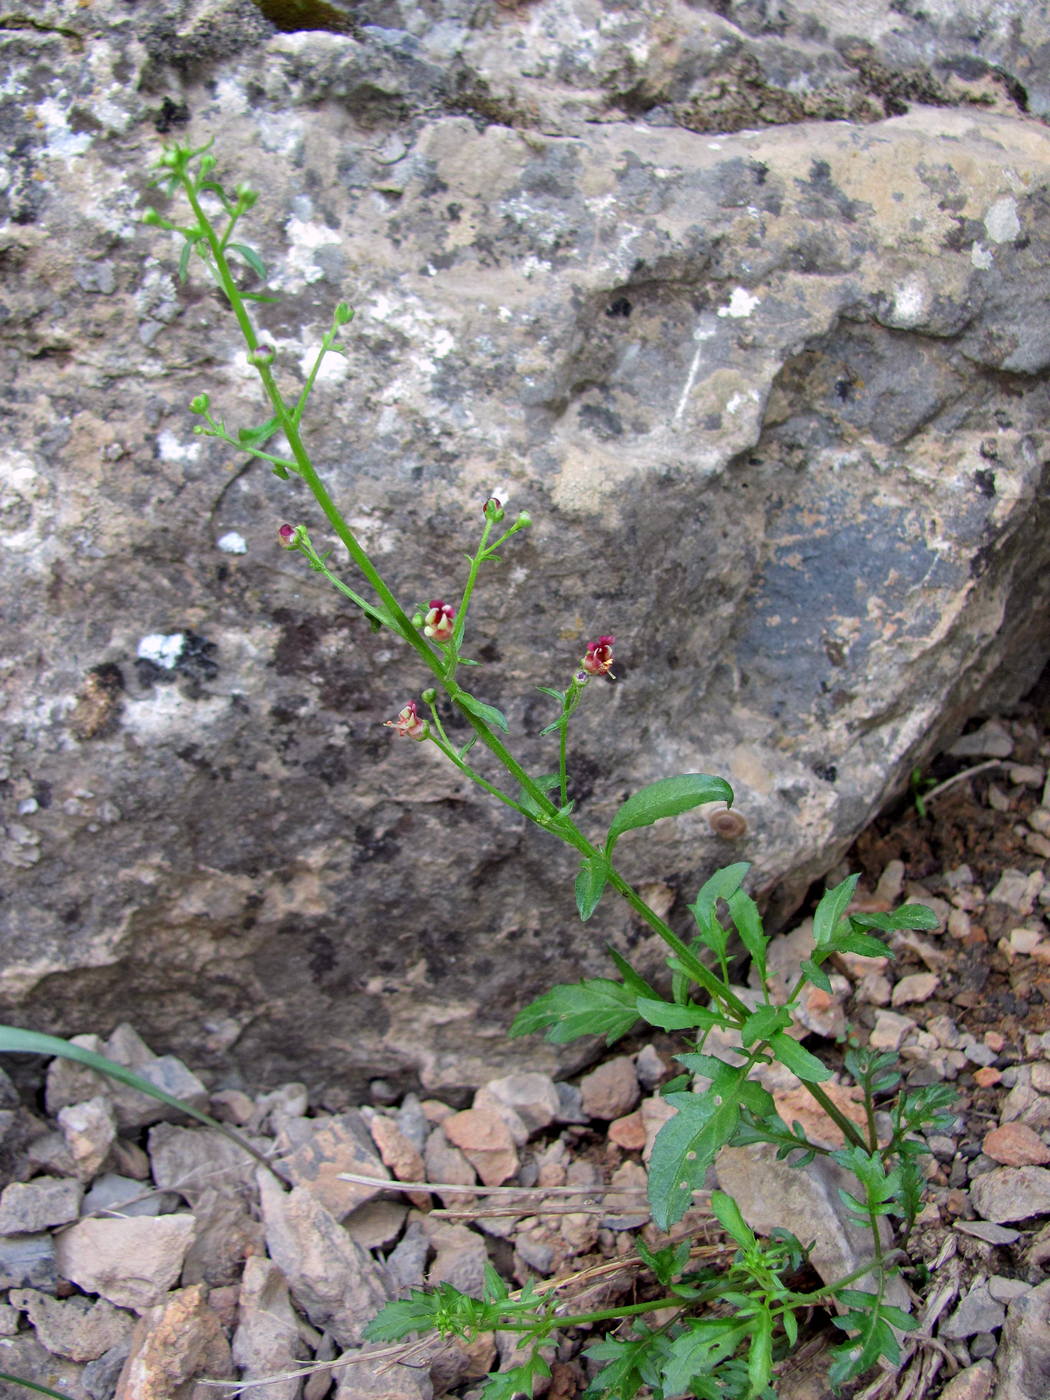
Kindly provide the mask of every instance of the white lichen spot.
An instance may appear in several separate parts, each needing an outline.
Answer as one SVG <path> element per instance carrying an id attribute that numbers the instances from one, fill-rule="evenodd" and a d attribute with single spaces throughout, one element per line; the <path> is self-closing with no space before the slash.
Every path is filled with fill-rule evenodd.
<path id="1" fill-rule="evenodd" d="M 185 633 L 174 634 L 149 634 L 140 640 L 137 650 L 137 656 L 165 669 L 173 669 L 182 653 L 186 640 Z"/>
<path id="2" fill-rule="evenodd" d="M 993 265 L 993 255 L 991 251 L 985 248 L 983 244 L 975 240 L 971 248 L 970 260 L 972 265 L 979 270 L 989 270 Z"/>
<path id="3" fill-rule="evenodd" d="M 195 439 L 189 442 L 185 442 L 169 430 L 164 430 L 157 435 L 157 446 L 160 457 L 163 461 L 176 463 L 194 461 L 199 457 L 201 450 L 201 442 Z"/>
<path id="4" fill-rule="evenodd" d="M 300 290 L 303 285 L 315 283 L 324 277 L 324 272 L 315 259 L 315 253 L 323 247 L 338 244 L 342 241 L 340 233 L 315 220 L 303 220 L 293 215 L 286 223 L 288 250 L 285 261 L 285 270 L 277 282 L 278 286 L 291 290 Z"/>
<path id="5" fill-rule="evenodd" d="M 921 279 L 914 277 L 908 279 L 895 289 L 892 316 L 894 323 L 900 325 L 914 325 L 923 320 L 927 312 L 928 300 L 928 291 Z"/>
<path id="6" fill-rule="evenodd" d="M 999 244 L 1012 241 L 1018 237 L 1021 227 L 1017 211 L 1017 202 L 1013 197 L 1005 196 L 995 201 L 987 211 L 984 220 L 985 229 L 990 240 Z"/>
<path id="7" fill-rule="evenodd" d="M 247 542 L 241 534 L 235 531 L 230 531 L 220 537 L 217 541 L 218 549 L 228 554 L 243 555 L 247 553 Z"/>
<path id="8" fill-rule="evenodd" d="M 38 120 L 46 128 L 47 155 L 68 161 L 82 154 L 91 145 L 91 136 L 87 133 L 75 133 L 70 129 L 68 120 L 69 112 L 67 106 L 49 97 L 35 104 L 34 109 Z"/>
<path id="9" fill-rule="evenodd" d="M 750 316 L 754 309 L 759 305 L 760 299 L 742 287 L 733 288 L 728 304 L 718 309 L 717 313 L 719 317 L 743 318 Z"/>

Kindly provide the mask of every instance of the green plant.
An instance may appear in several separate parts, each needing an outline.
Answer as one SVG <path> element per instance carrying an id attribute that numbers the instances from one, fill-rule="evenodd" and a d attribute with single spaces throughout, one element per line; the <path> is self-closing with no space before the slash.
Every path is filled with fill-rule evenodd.
<path id="1" fill-rule="evenodd" d="M 914 808 L 920 820 L 926 820 L 928 812 L 926 799 L 931 790 L 937 786 L 937 780 L 924 775 L 921 766 L 916 766 L 911 771 L 909 779 L 909 788 Z"/>
<path id="2" fill-rule="evenodd" d="M 303 523 L 279 527 L 279 542 L 323 576 L 379 629 L 386 628 L 412 649 L 428 675 L 428 686 L 386 723 L 403 737 L 432 744 L 473 783 L 579 854 L 575 893 L 580 918 L 589 919 L 609 887 L 665 942 L 671 994 L 664 997 L 614 952 L 619 979 L 597 978 L 552 989 L 518 1014 L 510 1033 L 544 1032 L 554 1042 L 599 1033 L 611 1044 L 640 1021 L 688 1037 L 679 1059 L 684 1073 L 663 1092 L 675 1113 L 658 1133 L 650 1162 L 649 1195 L 653 1220 L 665 1231 L 681 1218 L 722 1146 L 762 1141 L 799 1166 L 823 1153 L 850 1171 L 857 1185 L 845 1203 L 871 1231 L 872 1257 L 860 1270 L 815 1291 L 795 1292 L 790 1281 L 806 1254 L 803 1245 L 786 1231 L 765 1242 L 755 1238 L 732 1199 L 716 1191 L 711 1207 L 738 1250 L 728 1270 L 688 1269 L 688 1248 L 645 1252 L 662 1294 L 654 1301 L 579 1315 L 562 1315 L 549 1295 L 527 1289 L 514 1297 L 491 1270 L 483 1299 L 468 1298 L 448 1285 L 387 1306 L 369 1327 L 372 1340 L 391 1340 L 428 1328 L 467 1339 L 493 1328 L 520 1333 L 528 1348 L 523 1363 L 488 1380 L 486 1400 L 527 1392 L 547 1368 L 541 1349 L 554 1330 L 616 1320 L 636 1328 L 630 1336 L 607 1337 L 588 1352 L 604 1365 L 588 1393 L 628 1398 L 644 1385 L 656 1396 L 769 1397 L 777 1363 L 797 1340 L 799 1311 L 834 1301 L 845 1338 L 835 1354 L 834 1379 L 856 1377 L 883 1356 L 892 1362 L 900 1356 L 896 1333 L 913 1325 L 885 1296 L 894 1265 L 884 1252 L 880 1223 L 893 1216 L 909 1229 L 920 1203 L 919 1129 L 944 1125 L 945 1095 L 929 1091 L 889 1099 L 892 1130 L 880 1141 L 875 1114 L 899 1079 L 886 1057 L 851 1050 L 845 1065 L 862 1090 L 866 1119 L 863 1128 L 844 1115 L 823 1087 L 833 1071 L 789 1034 L 806 984 L 830 990 L 825 964 L 838 953 L 884 954 L 878 934 L 935 927 L 935 916 L 918 905 L 879 915 L 848 913 L 856 876 L 827 891 L 814 914 L 814 948 L 784 1002 L 777 1004 L 767 974 L 767 938 L 756 904 L 742 886 L 749 867 L 742 862 L 714 873 L 689 906 L 696 932 L 681 936 L 633 888 L 615 865 L 616 846 L 625 835 L 703 804 L 734 801 L 731 786 L 720 777 L 693 773 L 661 779 L 624 800 L 600 840 L 584 831 L 569 795 L 568 729 L 593 678 L 612 674 L 614 637 L 602 634 L 577 659 L 565 688 L 539 687 L 559 708 L 544 734 L 558 734 L 557 771 L 532 774 L 509 748 L 507 717 L 461 684 L 460 669 L 477 664 L 463 654 L 469 610 L 481 572 L 530 520 L 524 512 L 508 523 L 498 499 L 484 502 L 481 532 L 458 603 L 404 604 L 359 541 L 327 491 L 306 447 L 302 421 L 322 360 L 343 350 L 340 338 L 353 313 L 339 304 L 305 381 L 289 392 L 280 385 L 276 352 L 252 318 L 251 305 L 273 299 L 241 288 L 234 263 L 250 278 L 266 278 L 261 257 L 231 236 L 258 196 L 244 184 L 228 191 L 217 178 L 211 148 L 174 145 L 163 151 L 156 183 L 187 200 L 191 217 L 182 224 L 151 209 L 145 218 L 183 240 L 178 274 L 185 279 L 193 257 L 202 262 L 230 304 L 270 411 L 263 423 L 231 432 L 203 393 L 189 407 L 202 420 L 196 430 L 266 463 L 279 479 L 301 481 L 357 573 L 352 585 L 342 578 Z M 754 1072 L 774 1060 L 791 1071 L 838 1126 L 846 1146 L 836 1152 L 808 1140 L 798 1124 L 785 1124 Z M 730 954 L 735 936 L 759 973 L 762 999 L 754 1009 L 741 998 L 730 977 Z M 709 1052 L 705 1042 L 714 1029 L 739 1037 L 741 1061 Z M 456 746 L 442 718 L 450 706 L 474 731 L 468 743 Z M 477 744 L 495 761 L 482 773 L 473 752 Z M 875 1291 L 851 1286 L 870 1273 Z M 693 1092 L 694 1075 L 710 1081 L 704 1092 Z"/>

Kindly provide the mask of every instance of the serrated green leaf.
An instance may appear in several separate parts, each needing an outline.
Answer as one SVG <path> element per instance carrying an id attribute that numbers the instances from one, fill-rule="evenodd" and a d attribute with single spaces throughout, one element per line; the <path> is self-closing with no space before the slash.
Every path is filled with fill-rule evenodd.
<path id="1" fill-rule="evenodd" d="M 860 875 L 851 875 L 833 888 L 825 891 L 814 914 L 813 932 L 815 945 L 819 947 L 830 942 L 853 896 Z"/>
<path id="2" fill-rule="evenodd" d="M 763 1004 L 748 1016 L 741 1029 L 742 1044 L 748 1048 L 758 1040 L 768 1040 L 791 1024 L 791 1012 L 786 1008 Z"/>
<path id="3" fill-rule="evenodd" d="M 704 774 L 685 774 L 657 781 L 643 788 L 626 800 L 618 810 L 609 829 L 605 851 L 611 856 L 616 841 L 627 831 L 649 825 L 662 818 L 680 814 L 705 803 L 723 801 L 731 805 L 734 795 L 729 784 L 723 779 Z"/>
<path id="4" fill-rule="evenodd" d="M 747 1224 L 735 1200 L 722 1191 L 717 1190 L 712 1192 L 710 1204 L 713 1213 L 727 1232 L 742 1249 L 754 1248 L 756 1244 L 755 1234 Z"/>
<path id="5" fill-rule="evenodd" d="M 741 1321 L 733 1317 L 715 1318 L 690 1318 L 688 1328 L 672 1342 L 662 1372 L 665 1393 L 671 1396 L 687 1394 L 696 1396 L 705 1392 L 695 1383 L 727 1360 L 747 1337 L 751 1321 Z M 726 1395 L 720 1386 L 717 1391 L 706 1390 L 707 1394 Z"/>
<path id="6" fill-rule="evenodd" d="M 584 1035 L 604 1035 L 608 1046 L 627 1033 L 639 1020 L 635 1004 L 637 994 L 621 983 L 606 979 L 589 979 L 578 983 L 556 986 L 525 1007 L 514 1020 L 509 1032 L 512 1037 L 544 1031 L 549 1042 L 558 1044 L 565 1043 Z"/>
<path id="7" fill-rule="evenodd" d="M 626 959 L 613 948 L 608 946 L 609 956 L 620 973 L 626 989 L 637 997 L 647 997 L 658 999 L 654 990 L 635 970 Z"/>
<path id="8" fill-rule="evenodd" d="M 522 1394 L 528 1397 L 532 1396 L 536 1379 L 550 1376 L 550 1368 L 537 1347 L 525 1362 L 506 1371 L 490 1374 L 481 1392 L 481 1400 L 511 1400 Z"/>
<path id="9" fill-rule="evenodd" d="M 800 965 L 800 969 L 807 980 L 829 994 L 832 994 L 832 985 L 826 971 L 811 959 L 804 959 Z"/>
<path id="10" fill-rule="evenodd" d="M 649 1024 L 665 1030 L 676 1030 L 696 1028 L 709 1029 L 716 1024 L 721 1024 L 721 1018 L 715 1017 L 708 1009 L 687 1004 L 671 1003 L 658 998 L 639 997 L 636 1004 L 640 1016 Z"/>
<path id="11" fill-rule="evenodd" d="M 228 250 L 237 253 L 260 279 L 265 280 L 266 276 L 265 265 L 257 252 L 247 245 L 232 242 L 227 245 Z"/>
<path id="12" fill-rule="evenodd" d="M 743 890 L 738 890 L 731 895 L 727 901 L 732 921 L 745 948 L 750 955 L 763 985 L 765 981 L 766 971 L 767 940 L 757 905 Z"/>
<path id="13" fill-rule="evenodd" d="M 591 917 L 600 901 L 608 880 L 610 871 L 609 863 L 603 853 L 598 852 L 583 860 L 575 882 L 575 898 L 580 919 L 585 922 Z"/>
<path id="14" fill-rule="evenodd" d="M 654 1222 L 658 1229 L 665 1230 L 681 1218 L 692 1201 L 692 1192 L 702 1187 L 706 1173 L 717 1152 L 733 1135 L 739 1116 L 739 1105 L 732 1081 L 741 1082 L 747 1071 L 740 1069 L 732 1073 L 724 1082 L 702 1094 L 680 1093 L 665 1095 L 666 1101 L 677 1110 L 676 1115 L 663 1124 L 654 1143 L 649 1170 L 648 1193 Z"/>
<path id="15" fill-rule="evenodd" d="M 715 871 L 712 875 L 701 887 L 693 904 L 688 907 L 702 927 L 714 913 L 718 899 L 727 901 L 739 887 L 750 866 L 750 862 L 740 862 Z"/>
<path id="16" fill-rule="evenodd" d="M 752 1324 L 747 1362 L 750 1386 L 749 1397 L 758 1397 L 766 1394 L 772 1371 L 772 1318 L 767 1307 L 761 1307 L 752 1317 Z"/>
<path id="17" fill-rule="evenodd" d="M 585 1354 L 593 1360 L 606 1362 L 584 1391 L 585 1400 L 602 1400 L 603 1396 L 615 1400 L 632 1400 L 645 1381 L 644 1373 L 650 1351 L 656 1348 L 664 1349 L 663 1339 L 656 1334 L 645 1332 L 642 1336 L 623 1340 L 609 1337 L 585 1349 Z"/>
<path id="18" fill-rule="evenodd" d="M 839 952 L 851 952 L 873 957 L 888 957 L 888 949 L 876 938 L 866 933 L 849 931 L 844 928 L 834 935 L 828 946 Z"/>
<path id="19" fill-rule="evenodd" d="M 238 442 L 244 446 L 257 446 L 268 440 L 278 429 L 278 421 L 275 415 L 265 423 L 255 428 L 241 428 L 238 432 Z"/>
<path id="20" fill-rule="evenodd" d="M 876 928 L 886 932 L 907 930 L 912 931 L 934 931 L 940 926 L 940 919 L 932 910 L 922 904 L 902 905 L 896 910 L 886 913 L 855 913 L 850 915 L 851 922 L 860 927 Z"/>
<path id="21" fill-rule="evenodd" d="M 366 1341 L 377 1342 L 395 1342 L 413 1333 L 429 1331 L 434 1327 L 438 1306 L 437 1296 L 417 1289 L 406 1299 L 387 1303 L 365 1327 L 363 1335 Z"/>
<path id="22" fill-rule="evenodd" d="M 456 697 L 456 701 L 461 707 L 486 723 L 499 729 L 503 732 L 509 732 L 509 727 L 507 719 L 499 709 L 479 700 L 468 692 L 461 691 Z"/>
<path id="23" fill-rule="evenodd" d="M 824 1082 L 832 1077 L 832 1071 L 795 1040 L 781 1031 L 776 1033 L 769 1038 L 770 1047 L 777 1060 L 804 1082 L 817 1083 Z"/>
<path id="24" fill-rule="evenodd" d="M 506 1282 L 486 1257 L 483 1268 L 485 1288 L 484 1289 L 484 1297 L 487 1302 L 502 1302 L 509 1296 L 509 1290 Z"/>
<path id="25" fill-rule="evenodd" d="M 775 1113 L 775 1106 L 773 1097 L 762 1085 L 755 1081 L 746 1078 L 739 1086 L 737 1091 L 741 1104 L 760 1120 L 769 1115 Z"/>

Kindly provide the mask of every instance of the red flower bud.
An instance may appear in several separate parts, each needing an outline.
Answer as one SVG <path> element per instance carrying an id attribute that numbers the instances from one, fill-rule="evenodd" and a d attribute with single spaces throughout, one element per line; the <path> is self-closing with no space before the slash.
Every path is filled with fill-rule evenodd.
<path id="1" fill-rule="evenodd" d="M 298 528 L 286 523 L 279 528 L 278 533 L 279 541 L 282 546 L 287 549 L 292 549 L 296 548 L 297 542 Z"/>

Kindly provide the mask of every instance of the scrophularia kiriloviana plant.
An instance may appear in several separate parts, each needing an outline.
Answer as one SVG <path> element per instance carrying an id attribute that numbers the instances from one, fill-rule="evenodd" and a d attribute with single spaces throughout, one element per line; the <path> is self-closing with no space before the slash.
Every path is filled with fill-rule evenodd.
<path id="1" fill-rule="evenodd" d="M 615 848 L 622 836 L 706 803 L 732 804 L 734 792 L 723 778 L 692 772 L 655 781 L 623 801 L 604 835 L 585 831 L 569 795 L 568 733 L 583 694 L 596 678 L 612 678 L 614 636 L 602 633 L 587 643 L 564 690 L 540 685 L 558 712 L 541 734 L 558 736 L 558 770 L 534 774 L 514 755 L 506 715 L 459 682 L 470 607 L 481 572 L 531 519 L 522 511 L 508 524 L 502 501 L 492 496 L 482 506 L 482 528 L 458 600 L 406 606 L 363 546 L 332 498 L 310 454 L 303 431 L 303 416 L 324 356 L 345 353 L 340 336 L 354 313 L 341 302 L 303 381 L 285 388 L 290 371 L 254 319 L 253 308 L 274 298 L 242 287 L 244 281 L 265 285 L 266 270 L 257 252 L 232 236 L 258 195 L 243 183 L 229 190 L 216 178 L 211 146 L 174 145 L 163 150 L 155 183 L 189 204 L 184 221 L 149 210 L 146 222 L 175 233 L 181 242 L 179 276 L 184 279 L 194 258 L 216 282 L 236 319 L 269 410 L 264 422 L 230 431 L 203 392 L 190 403 L 198 431 L 267 464 L 279 479 L 305 487 L 305 508 L 323 521 L 347 556 L 336 565 L 315 547 L 307 523 L 279 527 L 279 546 L 299 554 L 378 628 L 388 629 L 415 653 L 430 683 L 385 724 L 402 737 L 432 744 L 477 786 L 577 852 L 575 894 L 579 916 L 589 920 L 608 889 L 614 890 L 666 945 L 670 990 L 655 989 L 613 951 L 618 978 L 597 978 L 554 988 L 520 1011 L 510 1034 L 544 1032 L 554 1043 L 599 1034 L 611 1045 L 640 1022 L 683 1035 L 682 1074 L 661 1091 L 673 1113 L 655 1138 L 647 1187 L 653 1222 L 664 1231 L 682 1218 L 722 1146 L 762 1142 L 794 1165 L 827 1156 L 853 1174 L 846 1206 L 871 1232 L 871 1256 L 849 1276 L 799 1291 L 793 1284 L 807 1249 L 786 1229 L 759 1240 L 729 1195 L 715 1190 L 710 1209 L 737 1251 L 727 1267 L 696 1266 L 687 1240 L 655 1251 L 636 1240 L 637 1253 L 651 1271 L 658 1297 L 633 1305 L 576 1313 L 530 1285 L 516 1294 L 489 1268 L 483 1298 L 468 1297 L 447 1283 L 386 1306 L 368 1328 L 372 1340 L 395 1340 L 428 1328 L 469 1340 L 485 1329 L 519 1332 L 525 1360 L 488 1380 L 485 1400 L 508 1400 L 550 1372 L 541 1350 L 555 1330 L 618 1321 L 622 1327 L 587 1349 L 600 1368 L 586 1394 L 626 1399 L 645 1386 L 652 1395 L 747 1400 L 773 1396 L 777 1367 L 798 1340 L 799 1318 L 816 1307 L 834 1308 L 841 1338 L 830 1371 L 836 1384 L 901 1355 L 900 1334 L 915 1323 L 886 1297 L 897 1263 L 883 1245 L 882 1225 L 892 1218 L 905 1236 L 921 1207 L 923 1142 L 917 1133 L 946 1127 L 950 1091 L 939 1085 L 902 1091 L 893 1056 L 851 1046 L 843 1068 L 861 1089 L 865 1127 L 843 1114 L 824 1088 L 833 1071 L 789 1034 L 806 984 L 832 990 L 824 964 L 838 953 L 886 954 L 879 933 L 935 927 L 935 916 L 919 905 L 888 913 L 849 912 L 857 876 L 825 892 L 814 915 L 813 947 L 788 995 L 778 998 L 767 974 L 767 939 L 757 907 L 743 885 L 750 866 L 744 861 L 714 872 L 688 907 L 694 928 L 681 934 L 644 900 L 616 867 Z M 783 1121 L 757 1073 L 774 1061 L 791 1072 L 838 1127 L 845 1146 L 830 1150 Z M 731 944 L 744 947 L 760 979 L 757 1007 L 742 1000 L 730 977 Z M 452 742 L 441 715 L 452 707 L 473 731 L 465 745 Z M 737 1054 L 706 1046 L 712 1032 L 736 1038 Z M 484 766 L 471 754 L 477 745 L 489 755 Z M 891 1126 L 876 1128 L 876 1111 Z"/>

